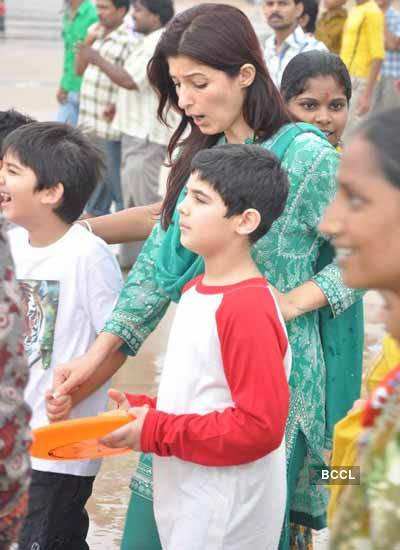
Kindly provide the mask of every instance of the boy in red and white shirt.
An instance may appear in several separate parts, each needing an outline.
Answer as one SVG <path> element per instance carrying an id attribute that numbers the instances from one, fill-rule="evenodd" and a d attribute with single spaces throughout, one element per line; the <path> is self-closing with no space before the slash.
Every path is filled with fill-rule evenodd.
<path id="1" fill-rule="evenodd" d="M 111 446 L 131 448 L 153 453 L 154 509 L 162 546 L 166 550 L 264 550 L 277 548 L 284 516 L 286 499 L 286 476 L 284 434 L 289 402 L 288 378 L 290 370 L 291 355 L 284 324 L 270 288 L 252 260 L 251 244 L 264 235 L 283 210 L 288 193 L 288 181 L 274 156 L 260 147 L 244 145 L 222 145 L 200 152 L 195 156 L 185 198 L 179 205 L 181 237 L 182 245 L 204 257 L 205 273 L 191 281 L 185 286 L 171 330 L 160 386 L 157 399 L 110 391 L 111 398 L 130 410 L 138 418 L 101 441 Z"/>

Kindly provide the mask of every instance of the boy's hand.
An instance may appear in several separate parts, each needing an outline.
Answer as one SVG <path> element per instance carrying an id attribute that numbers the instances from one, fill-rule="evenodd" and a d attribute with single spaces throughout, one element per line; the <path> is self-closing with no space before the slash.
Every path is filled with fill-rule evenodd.
<path id="1" fill-rule="evenodd" d="M 108 396 L 116 403 L 118 408 L 120 408 L 124 410 L 128 410 L 130 409 L 130 405 L 128 400 L 125 395 L 125 394 L 117 390 L 111 388 L 111 389 L 108 390 Z"/>
<path id="2" fill-rule="evenodd" d="M 67 395 L 62 396 L 58 398 L 54 398 L 52 391 L 47 391 L 45 395 L 45 402 L 47 415 L 51 423 L 60 421 L 68 419 L 70 412 L 72 408 L 72 400 L 71 396 Z"/>
<path id="3" fill-rule="evenodd" d="M 136 417 L 133 421 L 113 432 L 100 440 L 100 443 L 111 448 L 129 448 L 135 451 L 141 451 L 141 444 L 140 444 L 143 425 L 149 409 L 150 408 L 146 405 L 142 407 L 133 407 L 128 410 L 128 414 L 132 414 Z"/>

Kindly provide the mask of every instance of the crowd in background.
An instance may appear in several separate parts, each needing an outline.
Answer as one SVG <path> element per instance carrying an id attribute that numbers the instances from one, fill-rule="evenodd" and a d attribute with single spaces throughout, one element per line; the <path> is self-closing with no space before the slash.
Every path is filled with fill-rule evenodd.
<path id="1" fill-rule="evenodd" d="M 168 142 L 176 126 L 176 117 L 170 115 L 169 128 L 159 123 L 157 116 L 157 99 L 147 80 L 146 67 L 152 55 L 163 28 L 173 16 L 174 8 L 170 2 L 136 2 L 130 11 L 130 2 L 105 0 L 96 3 L 97 9 L 91 0 L 68 0 L 63 18 L 64 67 L 57 98 L 60 104 L 58 119 L 84 128 L 105 151 L 108 170 L 104 181 L 94 192 L 85 209 L 86 217 L 104 215 L 113 210 L 156 203 L 161 199 L 165 177 L 162 167 L 166 160 Z M 267 22 L 272 32 L 263 45 L 266 65 L 275 84 L 279 87 L 284 69 L 291 59 L 299 53 L 313 50 L 330 51 L 341 56 L 352 78 L 352 100 L 344 139 L 364 115 L 375 110 L 399 106 L 400 58 L 400 14 L 392 5 L 391 0 L 367 0 L 347 8 L 345 0 L 267 0 L 262 7 Z M 127 270 L 136 258 L 141 246 L 140 242 L 122 245 L 120 252 L 120 264 Z"/>

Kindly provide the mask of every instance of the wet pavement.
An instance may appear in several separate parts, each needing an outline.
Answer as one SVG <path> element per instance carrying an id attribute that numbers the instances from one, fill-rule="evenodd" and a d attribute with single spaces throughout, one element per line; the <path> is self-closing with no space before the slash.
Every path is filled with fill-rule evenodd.
<path id="1" fill-rule="evenodd" d="M 61 71 L 62 53 L 62 45 L 60 41 L 22 41 L 11 39 L 2 39 L 0 43 L 0 110 L 12 107 L 30 114 L 42 120 L 53 119 L 57 109 L 55 95 Z M 91 522 L 88 542 L 92 550 L 113 550 L 119 547 L 129 495 L 129 481 L 139 456 L 135 453 L 118 458 L 112 458 L 105 460 L 96 481 L 93 495 L 88 506 Z M 161 362 L 167 339 L 168 329 L 173 313 L 170 311 L 155 333 L 149 338 L 136 358 L 130 358 L 113 379 L 113 387 L 126 392 L 156 394 L 155 376 Z M 366 321 L 366 345 L 365 356 L 367 363 L 379 346 L 384 330 L 381 317 L 381 302 L 377 293 L 367 293 L 365 301 Z M 242 0 L 229 2 L 240 7 L 249 14 L 259 30 L 263 31 L 263 23 L 259 13 L 260 8 L 246 3 Z M 318 538 L 316 548 L 320 550 L 326 547 L 327 532 L 323 532 Z M 10 0 L 14 9 L 32 4 Z M 192 4 L 192 0 L 186 0 L 178 2 L 178 10 Z M 45 8 L 51 4 L 46 0 L 42 0 L 40 5 Z"/>

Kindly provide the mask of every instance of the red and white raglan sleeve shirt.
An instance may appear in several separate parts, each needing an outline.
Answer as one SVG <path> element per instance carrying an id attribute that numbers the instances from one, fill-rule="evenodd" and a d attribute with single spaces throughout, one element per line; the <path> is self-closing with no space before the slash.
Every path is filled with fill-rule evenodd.
<path id="1" fill-rule="evenodd" d="M 181 299 L 171 333 L 163 376 L 168 378 L 165 386 L 161 380 L 160 390 L 166 395 L 157 403 L 143 396 L 127 396 L 132 406 L 147 404 L 151 407 L 144 422 L 141 439 L 142 450 L 162 456 L 172 456 L 206 466 L 226 466 L 242 464 L 254 461 L 277 449 L 283 440 L 289 404 L 288 378 L 290 366 L 290 350 L 285 329 L 271 292 L 264 278 L 257 278 L 224 287 L 211 287 L 203 285 L 201 276 L 188 284 Z M 173 410 L 190 411 L 185 414 L 175 414 Z M 181 349 L 170 352 L 170 348 L 179 345 Z M 197 364 L 201 364 L 201 370 L 196 372 Z M 193 365 L 193 377 L 191 373 L 191 361 Z M 201 377 L 207 382 L 201 384 Z"/>

